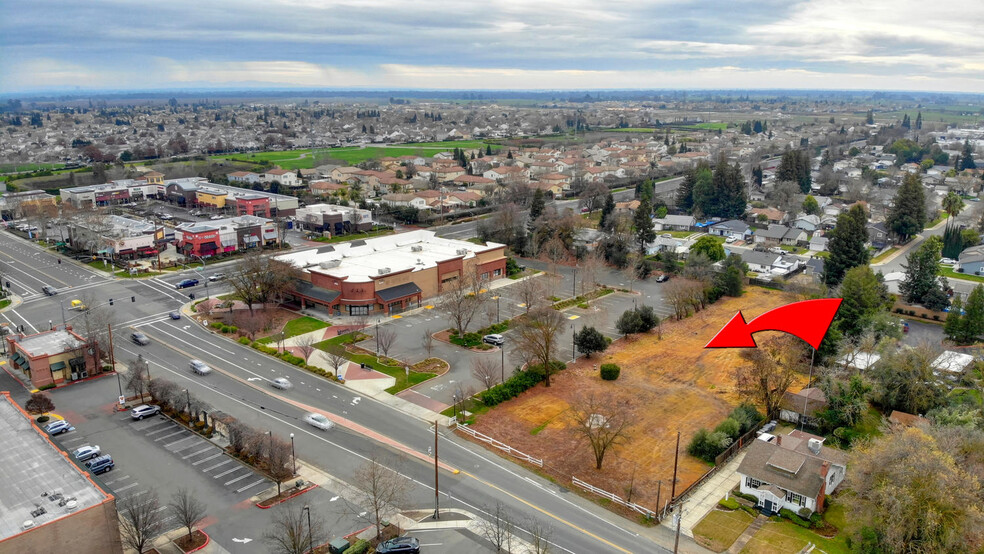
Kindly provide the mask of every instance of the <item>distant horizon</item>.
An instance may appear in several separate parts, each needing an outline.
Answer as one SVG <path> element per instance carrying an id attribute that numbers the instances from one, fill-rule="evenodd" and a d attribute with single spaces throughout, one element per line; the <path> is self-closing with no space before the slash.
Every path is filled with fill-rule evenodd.
<path id="1" fill-rule="evenodd" d="M 951 0 L 944 9 L 929 9 L 920 0 L 740 0 L 733 2 L 607 2 L 600 0 L 488 0 L 478 3 L 318 0 L 178 0 L 167 2 L 106 0 L 4 0 L 4 17 L 0 19 L 0 95 L 83 89 L 93 91 L 229 88 L 433 89 L 438 90 L 809 89 L 983 93 L 984 89 L 984 4 L 978 0 Z"/>

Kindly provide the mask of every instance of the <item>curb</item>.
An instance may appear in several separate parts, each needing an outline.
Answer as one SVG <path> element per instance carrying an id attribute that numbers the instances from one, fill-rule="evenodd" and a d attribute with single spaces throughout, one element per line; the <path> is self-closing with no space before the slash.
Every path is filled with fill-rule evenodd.
<path id="1" fill-rule="evenodd" d="M 10 300 L 10 304 L 0 310 L 0 314 L 7 311 L 13 310 L 19 307 L 23 304 L 23 299 L 21 296 L 11 293 L 6 298 Z"/>
<path id="2" fill-rule="evenodd" d="M 205 536 L 206 540 L 204 544 L 198 547 L 188 551 L 184 554 L 188 554 L 202 550 L 210 544 L 211 540 L 209 535 L 203 530 L 198 529 L 197 531 L 201 532 Z"/>
<path id="3" fill-rule="evenodd" d="M 317 484 L 313 484 L 292 495 L 282 499 L 275 503 L 268 506 L 264 506 L 260 505 L 261 501 L 257 502 L 255 505 L 260 509 L 269 509 L 302 494 L 303 494 L 317 487 Z"/>

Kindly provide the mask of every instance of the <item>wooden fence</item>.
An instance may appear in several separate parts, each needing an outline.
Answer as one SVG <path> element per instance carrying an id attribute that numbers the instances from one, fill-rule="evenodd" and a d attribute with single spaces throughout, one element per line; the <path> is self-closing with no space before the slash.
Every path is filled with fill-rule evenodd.
<path id="1" fill-rule="evenodd" d="M 502 442 L 478 432 L 466 425 L 453 424 L 455 430 L 458 430 L 476 439 L 522 460 L 541 468 L 543 467 L 543 460 L 538 458 L 533 457 L 521 452 Z"/>
<path id="2" fill-rule="evenodd" d="M 629 502 L 615 494 L 593 486 L 573 476 L 572 477 L 572 483 L 576 486 L 605 498 L 615 503 L 629 508 L 651 519 L 657 519 L 657 513 L 636 503 Z"/>

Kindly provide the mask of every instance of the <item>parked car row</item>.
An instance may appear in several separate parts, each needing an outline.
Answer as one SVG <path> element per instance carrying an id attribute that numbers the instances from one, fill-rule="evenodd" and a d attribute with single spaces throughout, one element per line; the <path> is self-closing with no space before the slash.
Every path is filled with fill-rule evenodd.
<path id="1" fill-rule="evenodd" d="M 111 471 L 115 466 L 111 456 L 102 454 L 100 446 L 96 445 L 83 445 L 73 451 L 72 456 L 78 461 L 84 463 L 85 467 L 92 473 L 96 475 Z M 62 419 L 47 424 L 43 429 L 51 435 L 58 435 L 67 432 L 74 431 L 74 427 L 66 420 Z"/>

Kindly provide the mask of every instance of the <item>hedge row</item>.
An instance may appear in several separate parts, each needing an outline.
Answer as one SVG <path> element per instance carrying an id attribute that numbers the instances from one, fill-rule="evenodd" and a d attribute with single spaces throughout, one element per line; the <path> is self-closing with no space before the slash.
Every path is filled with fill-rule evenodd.
<path id="1" fill-rule="evenodd" d="M 757 425 L 762 418 L 755 406 L 749 403 L 743 403 L 734 409 L 729 416 L 712 431 L 702 428 L 698 430 L 689 443 L 687 450 L 689 454 L 711 463 L 736 440 Z"/>
<path id="2" fill-rule="evenodd" d="M 542 366 L 534 365 L 523 371 L 518 372 L 504 382 L 493 387 L 479 394 L 479 399 L 487 406 L 493 406 L 513 398 L 544 380 L 546 376 Z M 565 369 L 567 364 L 557 361 L 552 361 L 553 372 Z"/>

